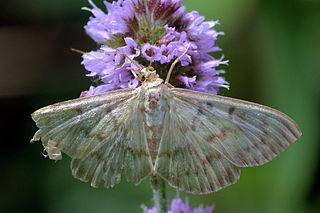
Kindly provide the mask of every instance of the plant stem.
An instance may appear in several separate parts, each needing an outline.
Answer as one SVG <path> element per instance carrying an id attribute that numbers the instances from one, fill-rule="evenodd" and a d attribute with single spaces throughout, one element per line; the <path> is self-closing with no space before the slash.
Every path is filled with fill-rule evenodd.
<path id="1" fill-rule="evenodd" d="M 167 211 L 167 193 L 166 184 L 164 180 L 159 177 L 155 177 L 155 176 L 151 178 L 151 185 L 153 192 L 153 197 L 155 208 L 156 206 L 157 213 L 166 213 Z"/>

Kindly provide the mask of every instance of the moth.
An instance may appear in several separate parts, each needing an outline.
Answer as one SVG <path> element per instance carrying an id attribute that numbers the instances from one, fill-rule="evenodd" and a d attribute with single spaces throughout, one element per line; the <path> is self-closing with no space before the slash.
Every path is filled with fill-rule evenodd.
<path id="1" fill-rule="evenodd" d="M 80 98 L 55 104 L 39 109 L 33 113 L 32 117 L 39 129 L 35 134 L 32 141 L 41 140 L 50 159 L 55 160 L 60 160 L 63 152 L 72 158 L 71 167 L 73 176 L 86 182 L 91 180 L 91 186 L 98 187 L 102 181 L 106 188 L 112 187 L 120 182 L 121 175 L 125 175 L 128 181 L 137 184 L 146 178 L 158 177 L 164 179 L 173 187 L 179 190 L 194 194 L 209 194 L 236 182 L 240 176 L 241 168 L 261 165 L 270 161 L 300 137 L 302 133 L 294 121 L 286 115 L 272 108 L 241 100 L 179 88 L 172 87 L 169 83 L 169 78 L 175 64 L 180 60 L 181 56 L 171 65 L 165 83 L 151 66 L 139 68 L 142 83 L 140 87 L 121 89 L 89 97 Z"/>

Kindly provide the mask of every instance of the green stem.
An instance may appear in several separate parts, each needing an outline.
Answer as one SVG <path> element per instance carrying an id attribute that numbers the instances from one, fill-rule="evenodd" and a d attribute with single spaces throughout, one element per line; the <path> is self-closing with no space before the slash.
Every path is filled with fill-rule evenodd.
<path id="1" fill-rule="evenodd" d="M 151 180 L 151 185 L 153 192 L 153 196 L 154 204 L 157 210 L 157 213 L 166 213 L 167 211 L 167 193 L 166 184 L 164 180 L 159 177 L 152 177 Z"/>

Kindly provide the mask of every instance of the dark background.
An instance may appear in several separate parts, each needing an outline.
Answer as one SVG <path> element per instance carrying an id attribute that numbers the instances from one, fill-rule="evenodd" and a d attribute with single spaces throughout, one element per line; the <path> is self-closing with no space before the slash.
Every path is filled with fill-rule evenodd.
<path id="1" fill-rule="evenodd" d="M 243 169 L 241 177 L 238 183 L 211 195 L 203 196 L 187 195 L 193 206 L 216 203 L 216 213 L 273 213 L 278 212 L 285 213 L 320 212 L 319 184 L 320 174 L 319 146 L 320 66 L 320 24 L 320 0 L 184 0 L 188 11 L 197 10 L 208 19 L 220 20 L 221 24 L 217 29 L 225 32 L 225 36 L 219 38 L 218 43 L 223 49 L 223 53 L 230 62 L 230 66 L 224 68 L 227 72 L 225 76 L 231 86 L 230 91 L 222 91 L 223 95 L 239 98 L 267 105 L 286 113 L 298 123 L 303 133 L 302 137 L 272 162 L 260 167 Z M 13 0 L 0 2 L 0 129 L 1 133 L 0 176 L 0 212 L 66 213 L 105 212 L 142 212 L 141 204 L 152 205 L 151 191 L 148 179 L 138 186 L 123 181 L 113 189 L 94 189 L 72 177 L 69 166 L 70 160 L 66 155 L 62 161 L 55 162 L 41 156 L 43 149 L 40 143 L 32 144 L 28 143 L 37 129 L 30 117 L 30 113 L 39 108 L 53 103 L 78 97 L 81 91 L 87 90 L 91 84 L 91 80 L 85 76 L 86 72 L 81 64 L 81 55 L 70 51 L 71 47 L 87 51 L 96 49 L 97 45 L 85 34 L 83 27 L 91 14 L 86 11 L 80 11 L 81 7 L 90 5 L 84 0 Z M 175 196 L 174 190 L 170 189 L 170 198 Z M 94 0 L 97 5 L 102 6 L 101 0 Z"/>

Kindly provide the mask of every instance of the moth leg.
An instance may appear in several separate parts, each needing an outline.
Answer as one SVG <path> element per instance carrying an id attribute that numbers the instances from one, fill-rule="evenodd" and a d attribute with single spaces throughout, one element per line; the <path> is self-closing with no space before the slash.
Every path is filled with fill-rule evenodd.
<path id="1" fill-rule="evenodd" d="M 170 88 L 174 88 L 174 86 L 168 82 L 165 82 L 166 85 Z"/>

